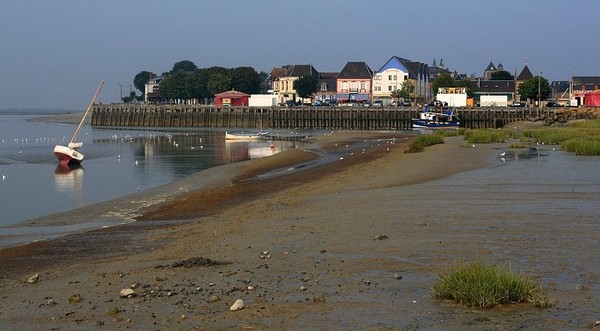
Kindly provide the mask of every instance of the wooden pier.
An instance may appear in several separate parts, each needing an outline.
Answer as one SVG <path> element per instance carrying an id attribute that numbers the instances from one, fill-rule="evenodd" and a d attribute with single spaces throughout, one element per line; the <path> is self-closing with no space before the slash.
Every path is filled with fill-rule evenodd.
<path id="1" fill-rule="evenodd" d="M 418 118 L 420 110 L 416 108 L 376 107 L 263 107 L 221 107 L 198 105 L 153 104 L 100 104 L 93 107 L 91 122 L 92 126 L 129 127 L 195 127 L 218 128 L 258 128 L 281 129 L 316 129 L 381 130 L 412 130 L 412 118 Z M 471 108 L 456 110 L 463 128 L 500 128 L 511 122 L 538 118 L 549 111 L 536 108 Z"/>

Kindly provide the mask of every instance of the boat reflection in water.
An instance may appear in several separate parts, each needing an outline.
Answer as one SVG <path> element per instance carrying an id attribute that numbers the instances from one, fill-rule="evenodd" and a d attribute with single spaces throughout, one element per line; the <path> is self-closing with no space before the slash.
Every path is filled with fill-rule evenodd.
<path id="1" fill-rule="evenodd" d="M 54 172 L 55 187 L 57 192 L 65 193 L 72 196 L 82 196 L 83 188 L 83 177 L 84 171 L 83 167 L 79 164 L 62 164 L 58 164 Z"/>
<path id="2" fill-rule="evenodd" d="M 286 142 L 277 141 L 255 140 L 251 141 L 229 140 L 225 140 L 225 158 L 230 162 L 236 162 L 244 160 L 260 158 L 276 154 L 276 153 L 280 152 L 286 148 Z"/>

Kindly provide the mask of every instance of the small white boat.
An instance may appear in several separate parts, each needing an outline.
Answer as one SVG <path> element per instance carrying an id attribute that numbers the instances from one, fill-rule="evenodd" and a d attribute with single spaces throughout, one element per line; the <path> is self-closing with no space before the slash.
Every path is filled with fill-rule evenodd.
<path id="1" fill-rule="evenodd" d="M 77 150 L 84 144 L 81 142 L 75 142 L 77 136 L 87 116 L 99 94 L 102 87 L 104 83 L 103 79 L 100 84 L 88 106 L 83 116 L 72 137 L 67 146 L 60 145 L 56 145 L 53 152 L 59 161 L 61 165 L 78 164 L 83 161 L 84 155 Z"/>
<path id="2" fill-rule="evenodd" d="M 247 132 L 232 133 L 226 132 L 225 135 L 225 139 L 228 140 L 261 140 L 266 138 L 269 134 L 269 132 L 265 132 L 259 131 L 261 132 L 251 132 L 253 133 Z"/>

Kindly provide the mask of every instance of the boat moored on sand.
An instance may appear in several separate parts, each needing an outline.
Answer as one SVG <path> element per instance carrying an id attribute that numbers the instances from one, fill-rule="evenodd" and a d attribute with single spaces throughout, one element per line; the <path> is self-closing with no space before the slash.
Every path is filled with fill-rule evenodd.
<path id="1" fill-rule="evenodd" d="M 460 125 L 460 122 L 456 114 L 454 109 L 450 108 L 442 108 L 434 111 L 430 110 L 428 106 L 425 106 L 422 110 L 418 119 L 413 119 L 412 124 L 414 129 L 458 129 Z"/>
<path id="2" fill-rule="evenodd" d="M 71 164 L 78 164 L 82 162 L 85 156 L 79 151 L 83 144 L 82 142 L 75 142 L 78 134 L 83 124 L 85 119 L 92 108 L 93 104 L 97 98 L 104 83 L 104 80 L 102 80 L 87 108 L 81 120 L 67 146 L 61 145 L 56 145 L 53 151 L 55 155 L 58 159 L 59 163 L 64 166 Z"/>

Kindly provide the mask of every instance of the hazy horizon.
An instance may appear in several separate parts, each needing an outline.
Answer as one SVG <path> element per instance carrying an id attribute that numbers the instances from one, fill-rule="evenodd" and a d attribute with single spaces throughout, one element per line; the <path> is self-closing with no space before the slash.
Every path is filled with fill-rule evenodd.
<path id="1" fill-rule="evenodd" d="M 575 2 L 534 0 L 525 2 L 510 0 L 494 3 L 471 0 L 449 2 L 440 0 L 399 2 L 390 0 L 371 1 L 345 0 L 326 1 L 308 0 L 300 3 L 289 0 L 266 0 L 253 2 L 236 0 L 194 2 L 176 1 L 166 3 L 156 0 L 123 2 L 110 0 L 100 2 L 65 0 L 51 1 L 34 0 L 4 3 L 0 15 L 0 36 L 3 46 L 0 65 L 0 109 L 85 109 L 101 79 L 107 81 L 99 99 L 103 103 L 117 102 L 121 94 L 127 95 L 134 76 L 144 70 L 160 74 L 171 69 L 175 62 L 191 59 L 199 68 L 218 66 L 229 68 L 249 65 L 259 72 L 289 64 L 311 64 L 320 72 L 339 72 L 348 61 L 363 61 L 376 71 L 393 55 L 429 64 L 442 58 L 447 69 L 480 77 L 490 61 L 497 65 L 501 63 L 507 71 L 518 74 L 526 62 L 534 76 L 540 73 L 550 81 L 568 80 L 573 76 L 600 76 L 599 46 L 596 35 L 600 2 L 589 0 Z"/>

